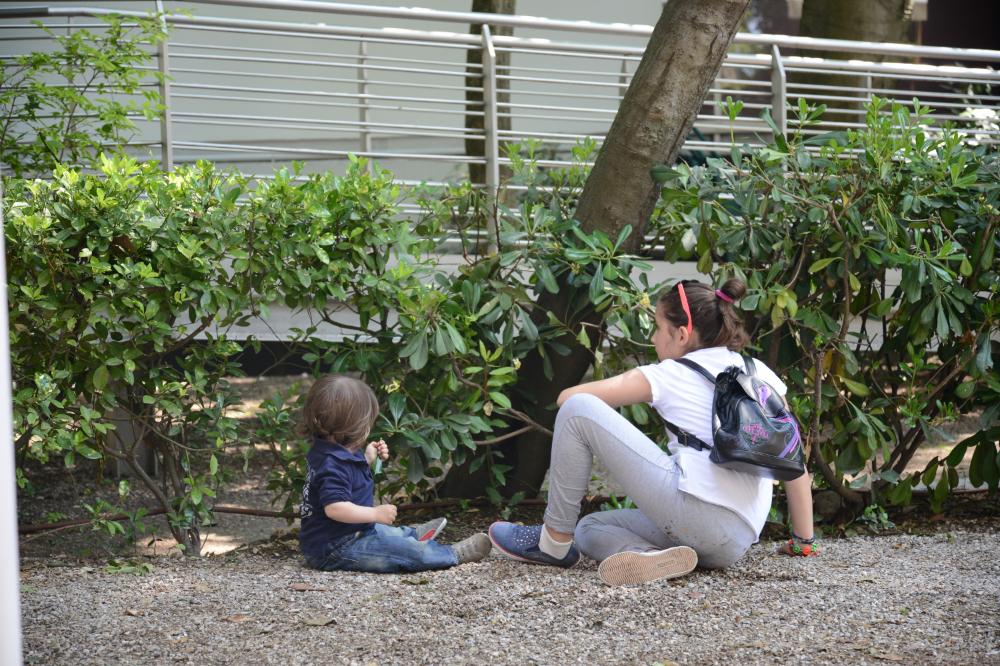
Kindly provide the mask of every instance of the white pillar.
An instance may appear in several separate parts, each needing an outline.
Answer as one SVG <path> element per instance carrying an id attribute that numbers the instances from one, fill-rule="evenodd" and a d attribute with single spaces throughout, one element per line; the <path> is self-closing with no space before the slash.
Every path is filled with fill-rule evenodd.
<path id="1" fill-rule="evenodd" d="M 12 412 L 12 393 L 9 342 L 5 236 L 3 229 L 3 211 L 0 205 L 0 664 L 18 666 L 22 663 L 18 544 Z M 2 199 L 2 182 L 0 182 L 0 199 Z"/>

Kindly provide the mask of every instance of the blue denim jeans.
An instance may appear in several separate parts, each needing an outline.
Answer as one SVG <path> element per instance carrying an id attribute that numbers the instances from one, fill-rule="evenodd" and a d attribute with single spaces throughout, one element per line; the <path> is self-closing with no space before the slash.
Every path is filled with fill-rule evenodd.
<path id="1" fill-rule="evenodd" d="M 453 548 L 431 540 L 423 542 L 416 540 L 414 528 L 406 526 L 397 528 L 376 523 L 373 527 L 348 535 L 331 543 L 324 558 L 307 560 L 310 567 L 328 571 L 338 570 L 383 573 L 413 572 L 449 568 L 459 563 Z"/>

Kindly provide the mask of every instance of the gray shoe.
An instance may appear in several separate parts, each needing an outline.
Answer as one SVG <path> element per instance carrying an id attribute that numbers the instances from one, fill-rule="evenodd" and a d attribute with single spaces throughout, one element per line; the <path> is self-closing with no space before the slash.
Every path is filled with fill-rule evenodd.
<path id="1" fill-rule="evenodd" d="M 597 573 L 603 582 L 613 586 L 644 583 L 662 579 L 669 579 L 685 575 L 694 570 L 697 564 L 697 552 L 686 546 L 677 546 L 663 550 L 648 552 L 621 552 L 611 555 L 600 563 Z"/>
<path id="2" fill-rule="evenodd" d="M 489 538 L 485 533 L 478 533 L 457 543 L 452 546 L 458 559 L 458 564 L 477 562 L 485 558 L 490 552 L 492 548 L 492 543 Z"/>
<path id="3" fill-rule="evenodd" d="M 447 518 L 440 517 L 421 524 L 413 526 L 415 533 L 415 538 L 419 541 L 428 541 L 436 538 L 441 532 L 447 524 Z"/>

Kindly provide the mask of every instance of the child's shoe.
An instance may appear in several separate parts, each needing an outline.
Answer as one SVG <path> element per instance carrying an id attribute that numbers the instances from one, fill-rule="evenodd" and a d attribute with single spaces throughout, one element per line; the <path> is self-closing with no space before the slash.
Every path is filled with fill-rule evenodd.
<path id="1" fill-rule="evenodd" d="M 621 552 L 610 556 L 601 562 L 598 568 L 598 575 L 605 584 L 612 585 L 638 584 L 656 580 L 674 578 L 690 573 L 697 566 L 697 554 L 692 548 L 685 546 L 678 546 L 663 550 L 650 552 Z"/>
<path id="2" fill-rule="evenodd" d="M 575 544 L 571 545 L 566 555 L 560 560 L 541 551 L 539 547 L 542 525 L 528 526 L 517 525 L 507 522 L 499 521 L 493 523 L 489 529 L 489 537 L 493 544 L 502 552 L 513 559 L 525 562 L 550 565 L 568 568 L 573 566 L 579 562 L 581 555 Z"/>
<path id="3" fill-rule="evenodd" d="M 415 533 L 415 538 L 419 541 L 428 541 L 436 538 L 443 530 L 447 523 L 447 518 L 440 517 L 421 524 L 413 526 Z"/>
<path id="4" fill-rule="evenodd" d="M 452 547 L 458 559 L 458 564 L 477 562 L 485 558 L 491 552 L 492 546 L 490 539 L 485 533 L 478 533 L 453 545 Z"/>

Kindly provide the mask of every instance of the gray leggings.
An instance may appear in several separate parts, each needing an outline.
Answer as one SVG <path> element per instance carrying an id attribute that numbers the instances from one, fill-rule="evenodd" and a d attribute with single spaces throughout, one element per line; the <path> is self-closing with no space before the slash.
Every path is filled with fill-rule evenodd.
<path id="1" fill-rule="evenodd" d="M 723 568 L 736 562 L 757 539 L 757 534 L 738 514 L 726 508 L 704 502 L 678 489 L 678 477 L 683 474 L 669 454 L 661 449 L 625 418 L 599 398 L 586 394 L 577 394 L 567 400 L 557 414 L 552 446 L 548 501 L 543 522 L 553 530 L 574 534 L 575 541 L 585 555 L 599 561 L 621 551 L 653 551 L 680 545 L 689 546 L 697 552 L 699 567 Z M 587 490 L 595 454 L 639 508 L 635 510 L 612 510 L 588 515 L 577 523 L 582 500 Z"/>

